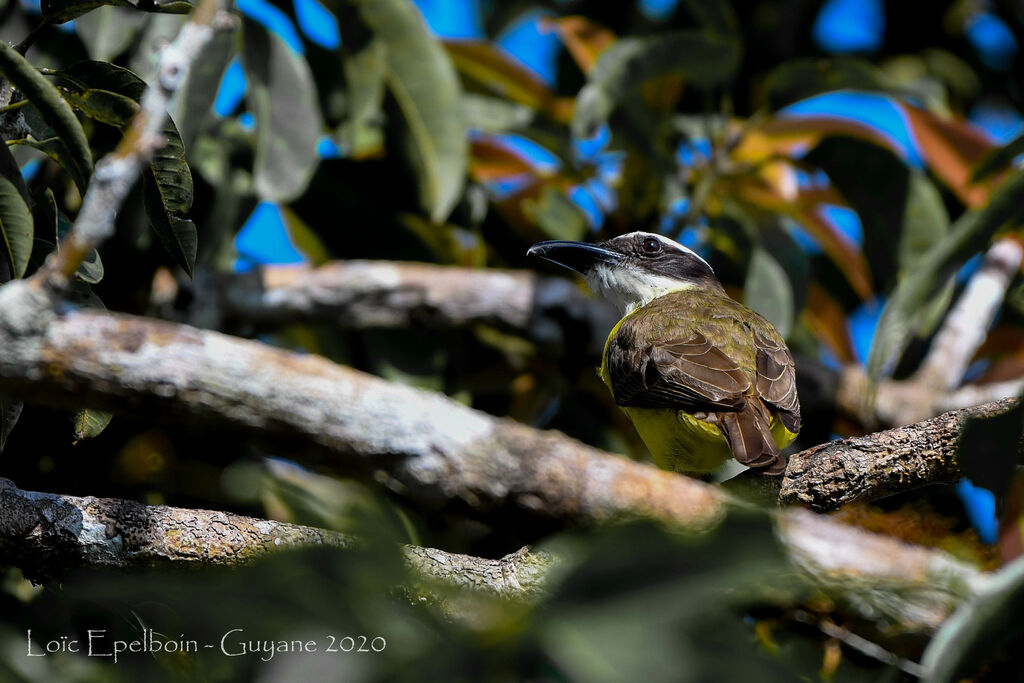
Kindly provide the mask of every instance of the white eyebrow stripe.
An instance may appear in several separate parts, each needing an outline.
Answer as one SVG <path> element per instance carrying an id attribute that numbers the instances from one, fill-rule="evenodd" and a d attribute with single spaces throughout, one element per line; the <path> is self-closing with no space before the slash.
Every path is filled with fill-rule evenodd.
<path id="1" fill-rule="evenodd" d="M 640 231 L 636 231 L 624 236 L 631 237 L 636 236 L 653 237 L 659 240 L 667 246 L 689 254 L 697 258 L 709 268 L 713 273 L 713 269 L 707 261 L 697 253 L 691 249 L 682 245 L 675 241 L 662 235 Z"/>

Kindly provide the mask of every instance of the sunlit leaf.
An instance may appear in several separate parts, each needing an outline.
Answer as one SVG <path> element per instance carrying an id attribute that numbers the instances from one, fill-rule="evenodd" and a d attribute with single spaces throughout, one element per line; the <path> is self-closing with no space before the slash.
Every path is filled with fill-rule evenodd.
<path id="1" fill-rule="evenodd" d="M 532 172 L 535 168 L 528 160 L 506 145 L 501 144 L 499 140 L 488 138 L 477 138 L 471 142 L 470 174 L 476 181 L 484 181 L 505 179 L 510 177 Z"/>
<path id="2" fill-rule="evenodd" d="M 346 117 L 336 130 L 336 140 L 348 156 L 357 159 L 381 153 L 384 146 L 384 115 L 382 110 L 386 88 L 387 64 L 387 47 L 381 40 L 370 40 L 357 51 L 345 50 L 343 61 L 346 85 Z"/>
<path id="3" fill-rule="evenodd" d="M 961 607 L 947 619 L 928 645 L 922 659 L 924 670 L 921 680 L 927 683 L 951 683 L 970 677 L 1005 644 L 1020 637 L 1024 631 L 1020 618 L 1024 605 L 1024 559 L 1018 559 L 998 572 L 988 583 L 977 597 Z"/>
<path id="4" fill-rule="evenodd" d="M 545 18 L 541 20 L 541 28 L 554 30 L 584 74 L 588 74 L 592 70 L 601 54 L 617 39 L 612 31 L 584 16 L 568 16 L 555 19 Z"/>
<path id="5" fill-rule="evenodd" d="M 107 426 L 110 422 L 113 416 L 111 413 L 89 409 L 81 409 L 75 413 L 72 419 L 74 427 L 74 443 L 98 436 Z"/>
<path id="6" fill-rule="evenodd" d="M 1020 220 L 1024 212 L 1024 172 L 1015 172 L 993 192 L 989 203 L 981 209 L 969 211 L 954 223 L 948 235 L 920 257 L 914 270 L 901 279 L 889 300 L 878 323 L 868 361 L 868 372 L 871 377 L 878 378 L 889 372 L 911 338 L 919 332 L 914 317 L 949 280 L 955 272 L 970 256 L 984 248 L 999 229 L 1010 221 Z"/>
<path id="7" fill-rule="evenodd" d="M 859 122 L 836 117 L 824 116 L 795 115 L 774 117 L 757 127 L 745 132 L 734 148 L 732 156 L 737 159 L 752 162 L 760 162 L 780 154 L 794 156 L 799 156 L 816 145 L 826 136 L 848 136 L 874 143 L 898 153 L 898 148 L 893 140 L 876 129 Z"/>
<path id="8" fill-rule="evenodd" d="M 773 323 L 783 336 L 787 336 L 792 326 L 794 317 L 794 301 L 793 290 L 786 272 L 776 259 L 763 248 L 756 248 L 751 257 L 744 286 L 744 303 L 753 310 L 759 313 Z"/>
<path id="9" fill-rule="evenodd" d="M 825 216 L 820 205 L 799 193 L 794 201 L 789 201 L 775 193 L 771 187 L 758 178 L 748 177 L 731 181 L 728 191 L 733 192 L 737 198 L 757 209 L 769 211 L 792 218 L 813 236 L 825 253 L 845 277 L 856 294 L 865 300 L 871 297 L 874 290 L 871 274 L 864 254 L 846 235 Z"/>
<path id="10" fill-rule="evenodd" d="M 244 63 L 249 85 L 247 100 L 251 103 L 256 119 L 257 138 L 254 176 L 256 191 L 263 200 L 283 203 L 293 200 L 304 192 L 318 164 L 316 146 L 323 127 L 313 76 L 305 59 L 291 50 L 283 39 L 251 20 L 245 20 Z"/>
<path id="11" fill-rule="evenodd" d="M 944 119 L 930 112 L 902 103 L 901 108 L 916 139 L 927 164 L 944 183 L 969 207 L 980 207 L 988 200 L 990 188 L 972 184 L 972 169 L 995 147 L 984 134 L 963 121 L 952 119 Z"/>
<path id="12" fill-rule="evenodd" d="M 474 129 L 489 133 L 500 133 L 520 131 L 535 120 L 535 112 L 527 106 L 514 103 L 501 98 L 471 93 L 464 93 L 462 100 L 462 115 L 467 128 Z"/>
<path id="13" fill-rule="evenodd" d="M 451 59 L 467 90 L 498 96 L 541 112 L 557 122 L 566 123 L 571 119 L 573 103 L 571 99 L 559 97 L 534 74 L 512 58 L 487 42 L 462 40 L 444 41 L 444 47 Z"/>
<path id="14" fill-rule="evenodd" d="M 738 41 L 693 31 L 681 31 L 642 38 L 622 38 L 603 52 L 588 77 L 588 83 L 578 94 L 572 125 L 573 134 L 582 138 L 592 138 L 614 110 L 635 90 L 651 79 L 676 74 L 684 76 L 687 83 L 700 87 L 707 87 L 723 83 L 732 77 L 740 61 L 740 47 Z"/>
<path id="15" fill-rule="evenodd" d="M 138 110 L 138 103 L 128 96 L 96 88 L 92 88 L 80 93 L 62 89 L 62 93 L 69 104 L 94 120 L 120 127 L 126 127 Z"/>
<path id="16" fill-rule="evenodd" d="M 371 0 L 354 3 L 349 0 L 333 0 L 327 4 L 339 15 L 339 23 L 344 27 L 356 18 L 386 48 L 387 70 L 386 84 L 400 110 L 404 121 L 404 129 L 399 131 L 402 143 L 400 150 L 417 173 L 421 206 L 436 224 L 444 222 L 461 197 L 467 168 L 468 146 L 460 110 L 461 92 L 458 75 L 442 45 L 431 33 L 418 9 L 406 0 Z"/>
<path id="17" fill-rule="evenodd" d="M 92 156 L 87 139 L 80 123 L 70 107 L 53 84 L 12 47 L 4 41 L 0 41 L 0 71 L 36 108 L 44 120 L 66 147 L 69 154 L 61 159 L 80 191 L 84 193 L 92 170 Z"/>

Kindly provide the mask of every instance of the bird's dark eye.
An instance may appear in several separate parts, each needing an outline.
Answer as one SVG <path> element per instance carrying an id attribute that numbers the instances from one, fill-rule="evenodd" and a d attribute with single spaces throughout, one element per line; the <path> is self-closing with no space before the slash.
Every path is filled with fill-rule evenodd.
<path id="1" fill-rule="evenodd" d="M 645 238 L 641 245 L 643 254 L 647 256 L 651 256 L 659 254 L 662 250 L 662 245 L 661 241 L 655 238 Z"/>

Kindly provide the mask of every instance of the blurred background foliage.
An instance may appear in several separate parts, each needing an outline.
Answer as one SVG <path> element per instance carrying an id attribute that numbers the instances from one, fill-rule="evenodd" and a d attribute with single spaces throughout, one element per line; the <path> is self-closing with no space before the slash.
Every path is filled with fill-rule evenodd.
<path id="1" fill-rule="evenodd" d="M 835 375 L 846 364 L 865 364 L 875 376 L 911 374 L 948 305 L 995 237 L 1020 235 L 1024 178 L 1014 162 L 1023 151 L 1022 8 L 1001 0 L 777 0 L 604 2 L 596 0 L 239 0 L 240 27 L 214 39 L 173 104 L 168 142 L 118 217 L 118 234 L 83 266 L 77 282 L 82 304 L 151 315 L 168 296 L 179 315 L 203 304 L 203 284 L 216 274 L 271 264 L 365 258 L 496 268 L 525 268 L 525 248 L 542 238 L 600 240 L 635 229 L 662 232 L 707 256 L 729 292 L 775 322 L 798 358 L 805 426 L 797 448 L 866 429 L 834 408 Z M 219 433 L 169 429 L 87 410 L 72 416 L 30 405 L 8 437 L 0 472 L 26 489 L 225 509 L 497 558 L 527 542 L 549 542 L 571 559 L 549 603 L 532 613 L 493 605 L 478 624 L 449 623 L 390 594 L 402 570 L 384 549 L 288 556 L 232 574 L 82 575 L 40 591 L 9 571 L 0 594 L 0 673 L 27 680 L 127 680 L 158 671 L 232 681 L 233 677 L 378 679 L 395 675 L 620 680 L 627 675 L 669 680 L 902 677 L 900 669 L 842 648 L 817 625 L 830 618 L 829 598 L 816 598 L 820 611 L 758 610 L 760 590 L 792 591 L 792 605 L 806 604 L 804 589 L 782 569 L 766 527 L 742 519 L 698 540 L 632 526 L 583 535 L 409 508 L 360 485 L 312 473 Z M 0 208 L 4 278 L 30 275 L 74 219 L 94 161 L 115 147 L 153 70 L 155 52 L 181 25 L 187 2 L 6 1 L 0 8 L 0 39 L 27 49 L 0 53 L 0 69 L 17 90 L 0 117 Z M 450 330 L 343 330 L 308 324 L 269 328 L 233 319 L 224 331 L 326 356 L 395 381 L 440 390 L 472 406 L 643 459 L 644 448 L 597 379 L 580 329 L 555 351 L 487 326 Z M 72 658 L 24 659 L 24 627 L 58 634 L 106 624 L 131 631 L 147 627 L 200 639 L 239 626 L 273 639 L 295 633 L 381 634 L 388 638 L 387 656 L 259 662 L 208 656 L 136 660 L 124 665 Z M 842 513 L 850 521 L 994 567 L 999 552 L 978 539 L 953 488 L 939 487 Z M 968 374 L 977 383 L 1021 376 L 1024 371 L 1024 316 L 1018 291 Z M 1022 417 L 1016 413 L 987 444 L 1012 453 Z M 1020 514 L 1019 488 L 995 491 L 1007 516 Z M 1006 671 L 1015 632 L 989 671 Z M 919 657 L 924 643 L 910 642 L 900 656 Z M 996 541 L 992 523 L 980 528 L 986 542 Z"/>

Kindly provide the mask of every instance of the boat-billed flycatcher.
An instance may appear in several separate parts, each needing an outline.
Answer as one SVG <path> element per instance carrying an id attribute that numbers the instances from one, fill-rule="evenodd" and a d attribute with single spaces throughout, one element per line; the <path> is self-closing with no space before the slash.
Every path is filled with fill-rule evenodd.
<path id="1" fill-rule="evenodd" d="M 686 472 L 711 472 L 730 458 L 771 475 L 782 474 L 786 464 L 779 450 L 795 438 L 801 422 L 793 359 L 780 333 L 763 317 L 727 296 L 709 264 L 696 253 L 670 239 L 652 233 L 634 232 L 597 244 L 563 241 L 545 241 L 532 246 L 528 253 L 581 273 L 591 288 L 621 308 L 623 314 L 606 341 L 599 373 L 617 404 L 626 412 L 660 468 Z"/>

